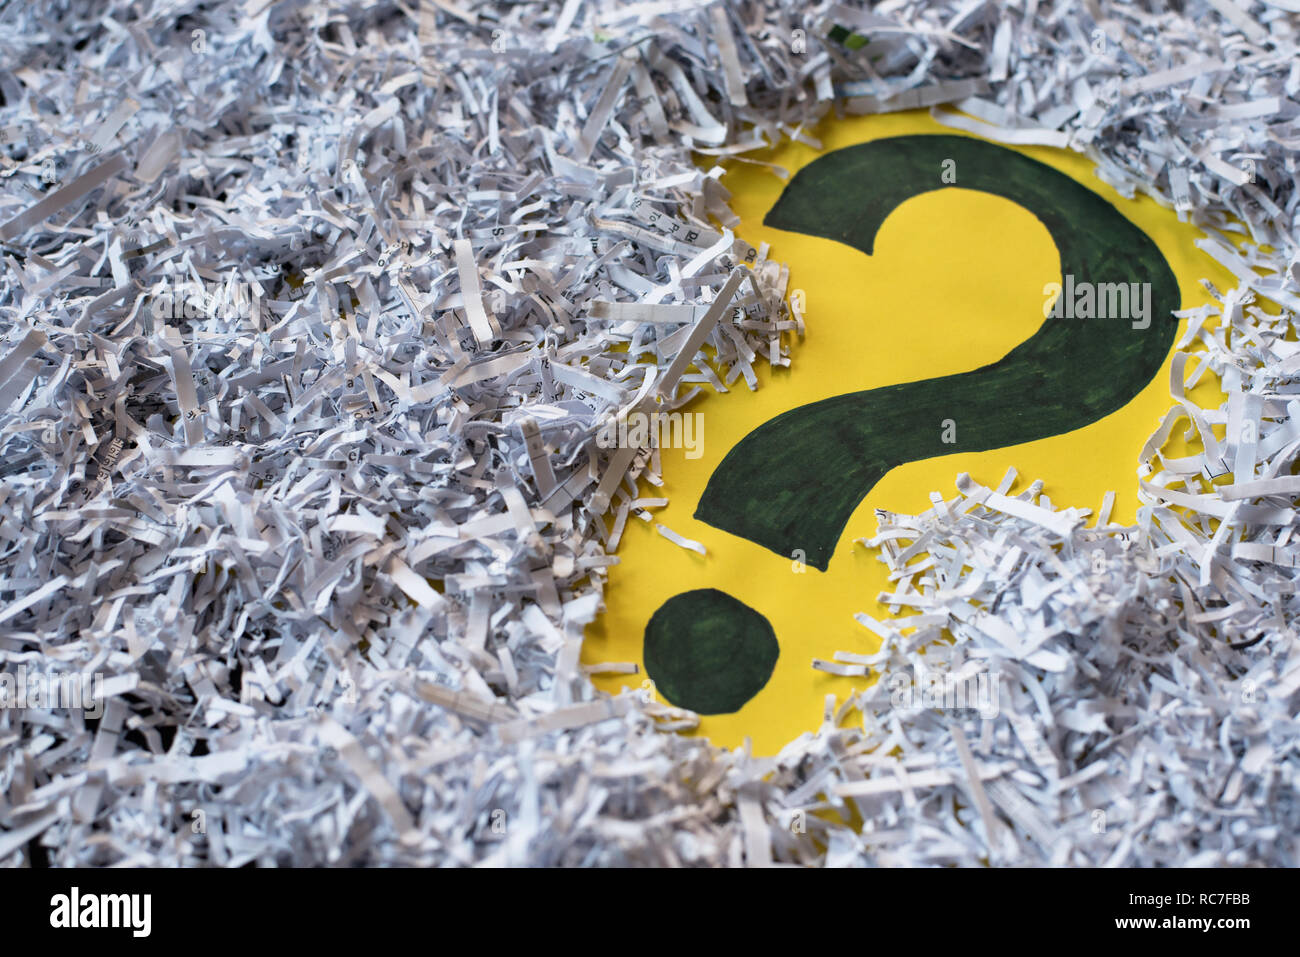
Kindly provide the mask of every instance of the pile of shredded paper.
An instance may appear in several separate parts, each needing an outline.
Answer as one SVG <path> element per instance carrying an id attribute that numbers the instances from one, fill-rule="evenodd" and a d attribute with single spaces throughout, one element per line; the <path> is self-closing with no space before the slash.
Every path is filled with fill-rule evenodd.
<path id="1" fill-rule="evenodd" d="M 1103 3 L 885 0 L 870 9 L 809 2 L 611 2 L 54 0 L 7 5 L 0 23 L 0 667 L 6 675 L 95 676 L 87 707 L 45 707 L 0 682 L 0 863 L 77 865 L 556 864 L 1053 865 L 1300 864 L 1300 645 L 1295 634 L 1300 380 L 1297 149 L 1300 145 L 1300 4 L 1294 0 Z M 879 530 L 855 529 L 894 571 L 889 604 L 916 617 L 863 621 L 863 647 L 825 652 L 880 679 L 849 701 L 828 701 L 824 725 L 767 759 L 674 734 L 694 717 L 634 695 L 600 696 L 578 658 L 637 490 L 662 481 L 654 452 L 598 447 L 596 431 L 617 412 L 684 407 L 704 386 L 753 385 L 757 363 L 785 364 L 807 317 L 788 305 L 787 269 L 737 235 L 720 169 L 790 137 L 814 143 L 819 119 L 916 108 L 996 141 L 1083 150 L 1121 193 L 1148 192 L 1206 231 L 1201 247 L 1239 279 L 1188 319 L 1173 369 L 1171 410 L 1136 464 L 1144 504 L 1133 528 L 1055 502 L 958 478 L 957 495 L 918 517 L 880 513 Z M 982 676 L 996 710 L 938 710 L 927 697 L 898 693 Z M 1213 373 L 1229 400 L 1200 409 L 1187 391 Z M 1200 453 L 1172 459 L 1161 451 L 1175 429 Z"/>

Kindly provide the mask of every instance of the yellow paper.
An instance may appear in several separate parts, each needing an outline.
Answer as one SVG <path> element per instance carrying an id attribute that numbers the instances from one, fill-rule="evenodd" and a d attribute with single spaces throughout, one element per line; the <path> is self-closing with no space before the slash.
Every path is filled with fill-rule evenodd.
<path id="1" fill-rule="evenodd" d="M 890 618 L 874 597 L 892 587 L 876 554 L 853 541 L 875 534 L 874 508 L 913 514 L 931 507 L 930 492 L 953 498 L 955 479 L 961 471 L 993 487 L 1011 466 L 1021 474 L 1012 494 L 1039 478 L 1054 505 L 1099 509 L 1106 490 L 1117 492 L 1112 522 L 1132 522 L 1138 505 L 1136 470 L 1141 447 L 1169 407 L 1169 356 L 1157 376 L 1124 408 L 1076 432 L 984 453 L 959 453 L 898 466 L 876 485 L 852 515 L 824 574 L 697 520 L 692 516 L 713 471 L 732 447 L 760 424 L 793 407 L 844 393 L 964 372 L 997 360 L 1033 334 L 1043 321 L 1044 295 L 1027 277 L 1061 277 L 1057 251 L 1046 229 L 1031 213 L 1006 199 L 958 187 L 924 194 L 904 203 L 883 223 L 872 256 L 833 241 L 764 227 L 763 220 L 785 185 L 765 167 L 732 160 L 723 183 L 742 222 L 736 234 L 752 244 L 771 243 L 769 258 L 790 264 L 790 290 L 803 290 L 808 335 L 792 345 L 792 369 L 771 370 L 763 361 L 755 365 L 761 387 L 752 394 L 739 379 L 728 395 L 707 393 L 684 410 L 703 413 L 702 456 L 690 459 L 682 448 L 662 450 L 665 486 L 642 494 L 668 497 L 671 504 L 654 512 L 654 520 L 707 547 L 707 557 L 677 546 L 639 519 L 629 518 L 605 596 L 607 611 L 587 630 L 583 662 L 637 662 L 640 673 L 593 678 L 606 691 L 643 687 L 642 641 L 647 621 L 668 598 L 692 588 L 718 588 L 766 616 L 780 644 L 780 655 L 767 686 L 736 713 L 703 716 L 696 732 L 727 748 L 751 739 L 755 754 L 773 754 L 792 739 L 821 725 L 827 694 L 841 699 L 875 679 L 837 677 L 812 670 L 812 658 L 830 659 L 836 650 L 870 654 L 880 639 L 853 620 L 855 612 Z M 1094 175 L 1092 162 L 1079 154 L 1043 147 L 1009 148 L 1054 167 L 1102 196 L 1155 241 L 1178 280 L 1184 309 L 1209 302 L 1200 278 L 1231 287 L 1230 275 L 1192 245 L 1203 234 L 1148 198 L 1126 200 Z M 814 132 L 824 143 L 822 152 L 794 142 L 757 157 L 795 172 L 825 152 L 883 137 L 952 132 L 921 112 L 827 120 Z M 1197 389 L 1217 396 L 1216 385 L 1208 375 Z"/>

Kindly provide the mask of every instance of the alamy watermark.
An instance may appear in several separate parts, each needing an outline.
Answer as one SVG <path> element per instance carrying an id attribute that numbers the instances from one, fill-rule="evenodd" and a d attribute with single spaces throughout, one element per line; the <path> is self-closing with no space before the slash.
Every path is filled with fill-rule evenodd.
<path id="1" fill-rule="evenodd" d="M 1045 318 L 1086 319 L 1131 319 L 1133 329 L 1147 329 L 1151 322 L 1151 286 L 1150 282 L 1134 283 L 1094 283 L 1087 281 L 1076 281 L 1072 274 L 1065 274 L 1063 287 L 1061 283 L 1049 282 L 1043 288 L 1044 301 L 1043 312 Z"/>
<path id="2" fill-rule="evenodd" d="M 0 671 L 0 708 L 32 708 L 47 709 L 64 708 L 83 711 L 87 717 L 98 718 L 102 716 L 104 704 L 104 679 L 102 673 L 93 674 L 28 671 L 26 665 L 20 665 L 15 672 Z"/>
<path id="3" fill-rule="evenodd" d="M 982 718 L 991 720 L 1000 713 L 1000 675 L 986 672 L 963 678 L 950 674 L 927 672 L 914 681 L 911 675 L 904 673 L 894 674 L 889 681 L 891 705 L 896 709 L 906 710 L 925 709 L 951 710 L 976 709 Z"/>
<path id="4" fill-rule="evenodd" d="M 256 286 L 232 278 L 224 282 L 201 283 L 195 282 L 159 283 L 155 288 L 151 307 L 153 316 L 158 319 L 247 318 L 257 315 L 260 308 L 260 295 Z"/>
<path id="5" fill-rule="evenodd" d="M 646 413 L 633 411 L 621 417 L 607 419 L 598 432 L 596 438 L 597 446 L 603 449 L 656 447 L 684 449 L 688 460 L 702 457 L 704 424 L 703 413 L 659 412 Z"/>
<path id="6" fill-rule="evenodd" d="M 57 894 L 50 898 L 51 911 L 49 921 L 51 927 L 71 929 L 86 928 L 122 928 L 131 930 L 133 937 L 140 938 L 151 936 L 152 895 L 147 893 L 85 893 L 81 893 L 78 886 L 72 886 L 68 894 Z"/>

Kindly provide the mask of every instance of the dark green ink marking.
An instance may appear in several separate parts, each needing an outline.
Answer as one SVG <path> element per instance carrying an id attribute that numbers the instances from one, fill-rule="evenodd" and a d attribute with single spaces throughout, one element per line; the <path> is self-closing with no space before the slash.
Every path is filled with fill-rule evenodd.
<path id="1" fill-rule="evenodd" d="M 722 591 L 703 589 L 678 594 L 660 606 L 647 625 L 644 642 L 644 660 L 647 672 L 659 692 L 672 704 L 703 714 L 734 713 L 766 685 L 779 656 L 779 646 L 771 626 L 763 615 Z"/>
<path id="2" fill-rule="evenodd" d="M 842 26 L 833 25 L 827 34 L 830 39 L 840 43 L 852 50 L 860 49 L 868 43 L 869 39 L 865 36 L 857 34 Z"/>
<path id="3" fill-rule="evenodd" d="M 946 135 L 917 135 L 890 138 L 841 149 L 818 158 L 797 174 L 764 220 L 768 226 L 839 241 L 870 255 L 881 224 L 903 201 L 945 187 L 940 178 L 944 160 L 956 161 L 957 188 L 988 192 L 1019 204 L 1043 222 L 1059 251 L 1062 276 L 1073 275 L 1076 283 L 1151 283 L 1149 328 L 1136 330 L 1129 320 L 1048 318 L 1034 335 L 997 362 L 969 372 L 842 395 L 787 411 L 756 429 L 732 449 L 712 475 L 695 514 L 697 519 L 787 556 L 802 548 L 808 563 L 824 572 L 849 516 L 888 470 L 904 463 L 957 452 L 983 451 L 1026 443 L 1081 428 L 1125 406 L 1158 372 L 1174 340 L 1180 297 L 1177 281 L 1155 243 L 1103 198 L 1057 170 L 1008 149 L 976 139 Z M 949 417 L 957 421 L 957 443 L 942 444 L 940 423 Z"/>

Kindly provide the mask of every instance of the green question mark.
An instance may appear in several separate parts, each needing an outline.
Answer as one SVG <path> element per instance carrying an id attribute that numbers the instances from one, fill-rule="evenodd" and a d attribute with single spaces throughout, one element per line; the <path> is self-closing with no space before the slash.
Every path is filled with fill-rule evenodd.
<path id="1" fill-rule="evenodd" d="M 1176 278 L 1155 243 L 1105 199 L 1055 169 L 1012 150 L 977 139 L 947 135 L 913 135 L 882 139 L 828 153 L 801 169 L 766 216 L 765 225 L 842 242 L 870 256 L 883 221 L 906 200 L 943 187 L 937 174 L 951 160 L 961 172 L 961 187 L 1008 198 L 1039 218 L 1058 249 L 1067 297 L 1075 288 L 1095 291 L 1094 308 L 1123 301 L 1127 315 L 1102 319 L 1073 319 L 1072 302 L 1046 318 L 1036 333 L 996 362 L 969 372 L 845 394 L 792 409 L 766 422 L 733 447 L 711 476 L 695 513 L 697 519 L 786 556 L 802 549 L 808 564 L 824 572 L 849 517 L 872 488 L 896 465 L 957 452 L 979 452 L 1027 443 L 1082 428 L 1125 406 L 1157 373 L 1174 342 L 1180 296 Z M 780 649 L 765 616 L 721 591 L 701 589 L 673 596 L 656 611 L 646 629 L 644 655 L 647 672 L 668 701 L 703 714 L 734 713 L 768 682 Z M 963 409 L 960 439 L 948 445 L 935 427 L 954 408 Z M 1131 302 L 1146 290 L 1145 321 L 1131 321 Z"/>

